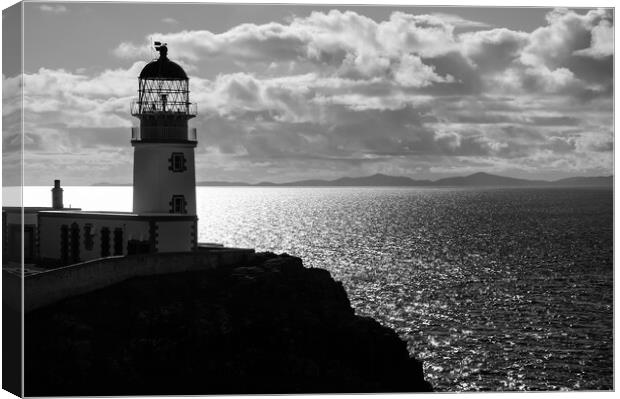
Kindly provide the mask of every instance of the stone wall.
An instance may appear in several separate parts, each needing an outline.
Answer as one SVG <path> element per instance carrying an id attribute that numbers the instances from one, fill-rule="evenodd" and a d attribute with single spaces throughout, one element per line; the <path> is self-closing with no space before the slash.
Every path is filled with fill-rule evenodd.
<path id="1" fill-rule="evenodd" d="M 215 250 L 179 253 L 167 253 L 111 257 L 93 260 L 24 277 L 24 311 L 27 312 L 63 299 L 95 290 L 138 276 L 156 275 L 195 270 L 206 270 L 224 266 L 232 266 L 241 264 L 249 260 L 254 253 L 253 249 L 224 248 Z M 4 297 L 8 305 L 15 309 L 19 309 L 19 304 L 9 297 Z M 9 283 L 14 285 L 21 283 L 19 278 L 10 278 Z"/>

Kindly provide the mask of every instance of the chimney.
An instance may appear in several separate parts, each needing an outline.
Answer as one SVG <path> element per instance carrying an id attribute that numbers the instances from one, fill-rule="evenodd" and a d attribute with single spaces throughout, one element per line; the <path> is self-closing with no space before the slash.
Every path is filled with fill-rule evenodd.
<path id="1" fill-rule="evenodd" d="M 60 186 L 60 180 L 54 180 L 54 188 L 50 191 L 52 191 L 52 208 L 55 209 L 62 209 L 64 208 L 63 203 L 63 190 Z"/>

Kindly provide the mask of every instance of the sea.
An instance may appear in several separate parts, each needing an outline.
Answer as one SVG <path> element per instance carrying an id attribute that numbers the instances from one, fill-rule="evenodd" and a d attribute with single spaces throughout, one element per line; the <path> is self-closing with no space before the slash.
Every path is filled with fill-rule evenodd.
<path id="1" fill-rule="evenodd" d="M 504 189 L 388 188 L 198 187 L 199 241 L 300 256 L 307 267 L 324 268 L 343 284 L 357 314 L 371 317 L 396 330 L 413 356 L 424 362 L 425 375 L 437 391 L 613 390 L 613 193 L 612 189 L 578 188 L 508 188 Z M 65 187 L 65 204 L 88 210 L 131 211 L 132 187 Z M 26 187 L 23 198 L 25 206 L 49 206 L 50 187 Z"/>

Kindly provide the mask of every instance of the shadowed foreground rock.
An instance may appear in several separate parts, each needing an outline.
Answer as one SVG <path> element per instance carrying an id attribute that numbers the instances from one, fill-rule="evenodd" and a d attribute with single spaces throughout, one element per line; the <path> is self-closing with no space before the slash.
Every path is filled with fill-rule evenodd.
<path id="1" fill-rule="evenodd" d="M 300 258 L 259 253 L 255 260 L 242 267 L 214 271 L 192 272 L 137 278 L 94 292 L 65 300 L 54 305 L 31 312 L 25 316 L 26 396 L 169 394 L 365 392 L 428 391 L 432 388 L 424 381 L 421 363 L 409 357 L 406 347 L 393 330 L 382 326 L 371 318 L 355 316 L 343 287 L 324 270 L 303 268 Z"/>

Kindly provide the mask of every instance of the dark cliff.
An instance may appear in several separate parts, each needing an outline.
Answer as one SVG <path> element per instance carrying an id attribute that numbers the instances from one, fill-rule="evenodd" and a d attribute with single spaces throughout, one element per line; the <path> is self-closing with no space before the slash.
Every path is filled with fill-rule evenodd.
<path id="1" fill-rule="evenodd" d="M 254 260 L 241 267 L 136 278 L 28 313 L 25 317 L 25 387 L 27 396 L 198 394 L 373 392 L 429 391 L 432 387 L 424 380 L 421 363 L 409 357 L 406 347 L 393 330 L 382 326 L 373 319 L 356 316 L 341 284 L 333 280 L 327 270 L 303 268 L 300 258 L 258 253 Z"/>

